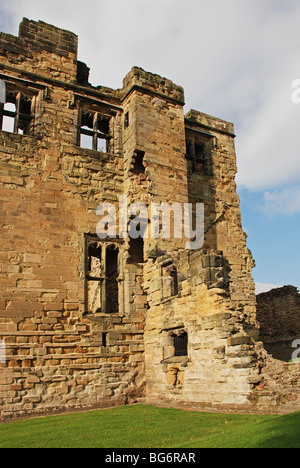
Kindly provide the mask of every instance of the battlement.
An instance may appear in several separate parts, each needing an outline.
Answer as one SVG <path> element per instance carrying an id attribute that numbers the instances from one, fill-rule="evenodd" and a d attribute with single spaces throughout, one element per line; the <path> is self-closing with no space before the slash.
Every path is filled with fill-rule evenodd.
<path id="1" fill-rule="evenodd" d="M 178 102 L 179 104 L 184 105 L 184 91 L 182 87 L 175 84 L 170 80 L 153 73 L 147 72 L 141 68 L 137 67 L 133 67 L 131 71 L 127 75 L 123 81 L 123 94 L 124 98 L 128 96 L 133 90 L 138 89 L 159 95 L 163 98 Z"/>
<path id="2" fill-rule="evenodd" d="M 2 57 L 9 62 L 13 66 L 23 66 L 26 62 L 26 70 L 37 72 L 46 76 L 59 77 L 67 81 L 75 81 L 77 74 L 77 62 L 78 38 L 76 34 L 56 27 L 48 24 L 42 21 L 35 21 L 23 18 L 19 28 L 19 37 L 4 33 L 0 33 L 0 61 L 2 61 Z"/>
<path id="3" fill-rule="evenodd" d="M 38 52 L 43 50 L 63 56 L 67 58 L 72 54 L 73 56 L 77 58 L 78 42 L 78 36 L 72 32 L 55 27 L 42 21 L 37 22 L 24 18 L 19 27 L 19 38 L 24 40 L 27 46 Z"/>
<path id="4" fill-rule="evenodd" d="M 197 125 L 217 132 L 227 134 L 234 137 L 235 136 L 234 131 L 234 124 L 226 121 L 212 116 L 192 109 L 187 113 L 185 117 L 186 121 L 189 125 Z"/>

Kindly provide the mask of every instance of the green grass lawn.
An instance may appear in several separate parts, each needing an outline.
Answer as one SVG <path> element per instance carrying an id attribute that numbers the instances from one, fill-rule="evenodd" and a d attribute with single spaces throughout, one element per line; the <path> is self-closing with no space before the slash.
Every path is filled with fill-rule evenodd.
<path id="1" fill-rule="evenodd" d="M 122 407 L 111 409 L 33 419 L 0 424 L 0 448 L 300 448 L 300 412 L 282 416 L 274 415 L 247 415 L 204 413 L 161 408 L 141 404 L 139 405 Z"/>

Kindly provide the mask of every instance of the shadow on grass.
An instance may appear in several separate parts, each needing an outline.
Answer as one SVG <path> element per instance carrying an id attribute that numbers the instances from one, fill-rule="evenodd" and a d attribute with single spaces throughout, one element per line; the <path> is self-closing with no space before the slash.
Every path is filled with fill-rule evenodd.
<path id="1" fill-rule="evenodd" d="M 300 412 L 287 415 L 271 417 L 263 421 L 258 421 L 254 423 L 246 424 L 242 427 L 237 428 L 231 427 L 225 427 L 222 433 L 214 434 L 209 435 L 205 440 L 198 439 L 184 448 L 300 448 Z"/>
<path id="2" fill-rule="evenodd" d="M 261 442 L 255 447 L 276 448 L 300 448 L 300 412 L 298 412 L 278 417 L 271 421 L 266 421 L 261 424 L 261 430 L 262 428 L 264 433 L 260 432 L 260 436 Z"/>

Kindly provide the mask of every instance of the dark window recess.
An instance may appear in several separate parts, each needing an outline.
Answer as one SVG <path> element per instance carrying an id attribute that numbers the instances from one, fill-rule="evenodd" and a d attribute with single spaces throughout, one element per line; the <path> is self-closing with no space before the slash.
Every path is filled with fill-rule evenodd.
<path id="1" fill-rule="evenodd" d="M 129 126 L 129 113 L 128 111 L 125 115 L 124 120 L 124 127 L 126 130 Z"/>
<path id="2" fill-rule="evenodd" d="M 32 128 L 31 124 L 33 116 L 32 111 L 32 99 L 31 99 L 20 93 L 7 93 L 7 100 L 5 104 L 0 104 L 0 129 L 8 132 L 21 134 L 28 135 L 32 133 Z"/>
<path id="3" fill-rule="evenodd" d="M 140 237 L 136 239 L 130 239 L 129 258 L 129 262 L 132 263 L 144 263 L 144 241 L 142 237 Z"/>
<path id="4" fill-rule="evenodd" d="M 171 292 L 173 296 L 179 295 L 178 294 L 178 283 L 177 268 L 174 266 L 170 268 L 169 273 L 172 280 L 172 290 Z"/>
<path id="5" fill-rule="evenodd" d="M 188 162 L 188 172 L 191 174 L 205 175 L 209 175 L 210 171 L 208 158 L 207 151 L 206 143 L 202 142 L 198 142 L 194 140 L 187 140 L 186 143 L 187 152 L 186 154 L 186 158 Z"/>
<path id="6" fill-rule="evenodd" d="M 182 334 L 176 335 L 173 336 L 174 342 L 175 353 L 175 357 L 186 356 L 188 356 L 188 336 L 186 332 L 183 332 Z"/>
<path id="7" fill-rule="evenodd" d="M 171 262 L 170 263 L 163 265 L 162 269 L 163 289 L 163 299 L 166 299 L 171 298 L 178 295 L 178 278 L 177 269 L 175 265 Z"/>
<path id="8" fill-rule="evenodd" d="M 102 346 L 106 347 L 107 345 L 107 337 L 108 333 L 103 333 L 102 336 Z"/>
<path id="9" fill-rule="evenodd" d="M 101 114 L 97 112 L 81 112 L 81 117 L 80 121 L 79 130 L 78 144 L 83 148 L 89 149 L 106 153 L 110 151 L 109 144 L 111 139 L 110 130 L 110 117 Z"/>
<path id="10" fill-rule="evenodd" d="M 114 246 L 108 246 L 106 252 L 106 313 L 118 313 L 119 309 L 118 286 L 118 274 L 119 276 L 118 267 L 118 248 Z"/>
<path id="11" fill-rule="evenodd" d="M 137 175 L 144 174 L 145 172 L 144 157 L 145 153 L 141 151 L 136 151 L 134 156 L 133 157 L 133 167 L 131 171 L 133 174 Z"/>

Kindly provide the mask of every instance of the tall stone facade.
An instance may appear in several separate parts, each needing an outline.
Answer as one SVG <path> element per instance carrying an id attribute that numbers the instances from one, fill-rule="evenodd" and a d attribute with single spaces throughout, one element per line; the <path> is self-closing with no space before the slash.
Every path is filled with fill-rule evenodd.
<path id="1" fill-rule="evenodd" d="M 0 108 L 0 202 L 1 209 L 0 282 L 0 406 L 2 419 L 48 412 L 117 405 L 140 401 L 195 405 L 215 405 L 240 407 L 253 404 L 251 396 L 261 381 L 262 354 L 256 341 L 259 332 L 256 317 L 256 299 L 252 272 L 253 262 L 241 224 L 241 216 L 235 182 L 236 162 L 233 125 L 229 123 L 193 110 L 184 115 L 184 90 L 169 80 L 134 67 L 125 78 L 121 90 L 90 86 L 88 66 L 77 60 L 77 35 L 47 24 L 23 19 L 18 37 L 1 33 L 0 38 L 0 78 L 6 84 L 6 102 Z M 119 235 L 124 227 L 134 229 L 134 213 L 126 210 L 135 203 L 170 209 L 171 236 L 150 235 L 152 220 L 143 236 Z M 185 236 L 175 235 L 175 208 L 194 205 L 193 219 L 196 223 L 196 203 L 204 204 L 204 244 L 198 249 L 187 248 Z M 116 217 L 116 232 L 104 239 L 96 235 L 106 204 L 110 204 Z"/>

